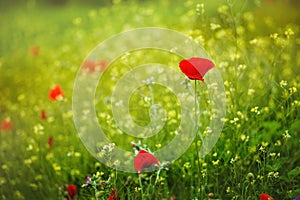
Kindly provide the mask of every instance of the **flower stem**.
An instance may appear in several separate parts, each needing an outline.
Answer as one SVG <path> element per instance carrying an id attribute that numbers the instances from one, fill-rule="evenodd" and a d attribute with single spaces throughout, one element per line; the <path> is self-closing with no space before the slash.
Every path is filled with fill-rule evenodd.
<path id="1" fill-rule="evenodd" d="M 98 191 L 96 186 L 93 186 L 95 199 L 98 200 L 98 194 L 97 193 Z"/>
<path id="2" fill-rule="evenodd" d="M 198 181 L 196 189 L 198 189 L 199 186 L 200 188 L 200 158 L 199 154 L 198 139 L 198 133 L 199 129 L 198 125 L 197 108 L 198 107 L 197 104 L 197 82 L 195 79 L 194 84 L 195 82 L 195 88 L 194 86 L 195 92 L 194 90 L 195 94 L 194 102 L 195 110 L 194 114 L 195 124 L 196 135 L 195 138 L 195 143 L 197 159 L 198 163 L 197 168 L 198 177 L 197 179 Z"/>
<path id="3" fill-rule="evenodd" d="M 161 169 L 159 169 L 156 173 L 156 177 L 154 185 L 154 187 L 157 183 L 158 182 Z"/>
<path id="4" fill-rule="evenodd" d="M 141 175 L 139 173 L 138 175 L 139 179 L 139 183 L 141 191 L 142 196 L 142 200 L 144 200 L 144 196 L 143 187 L 141 179 Z"/>
<path id="5" fill-rule="evenodd" d="M 117 176 L 117 168 L 116 166 L 115 173 L 114 186 L 114 188 L 116 188 Z"/>

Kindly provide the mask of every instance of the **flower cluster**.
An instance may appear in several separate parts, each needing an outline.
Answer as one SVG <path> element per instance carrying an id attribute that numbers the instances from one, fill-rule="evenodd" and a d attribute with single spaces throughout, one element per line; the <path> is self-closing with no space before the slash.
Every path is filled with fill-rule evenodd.
<path id="1" fill-rule="evenodd" d="M 118 192 L 117 191 L 115 187 L 114 189 L 114 184 L 112 181 L 111 177 L 110 177 L 106 179 L 102 176 L 106 175 L 102 172 L 97 172 L 91 176 L 87 176 L 86 178 L 86 182 L 81 186 L 84 188 L 88 188 L 92 189 L 97 199 L 100 197 L 108 197 L 109 200 L 116 200 L 118 196 Z"/>

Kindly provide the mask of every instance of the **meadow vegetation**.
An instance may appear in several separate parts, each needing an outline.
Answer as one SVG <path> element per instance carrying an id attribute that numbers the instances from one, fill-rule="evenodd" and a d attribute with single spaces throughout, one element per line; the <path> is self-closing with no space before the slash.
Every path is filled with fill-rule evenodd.
<path id="1" fill-rule="evenodd" d="M 118 0 L 100 5 L 96 3 L 83 4 L 78 1 L 68 1 L 62 5 L 29 0 L 20 2 L 16 5 L 1 3 L 0 22 L 1 29 L 0 62 L 0 151 L 0 199 L 62 199 L 66 196 L 70 199 L 106 199 L 116 192 L 119 199 L 259 199 L 260 194 L 267 193 L 277 200 L 292 199 L 300 194 L 300 92 L 300 68 L 299 5 L 298 1 L 262 0 L 249 1 L 226 0 L 212 1 L 190 0 L 184 1 L 174 0 L 148 1 Z M 201 141 L 193 143 L 179 159 L 169 164 L 157 172 L 137 174 L 118 171 L 106 166 L 93 157 L 83 145 L 74 126 L 72 107 L 72 94 L 75 77 L 84 59 L 96 45 L 113 35 L 127 30 L 150 26 L 166 28 L 178 31 L 191 38 L 206 50 L 215 63 L 223 78 L 226 94 L 226 116 L 221 136 L 212 151 L 205 157 L 198 160 L 195 155 L 196 143 L 201 146 Z M 121 75 L 124 62 L 133 65 L 142 61 L 154 59 L 176 66 L 180 59 L 173 55 L 149 50 L 145 55 L 133 52 L 131 59 L 123 57 L 114 63 L 112 73 Z M 106 129 L 108 136 L 119 146 L 131 152 L 133 141 L 138 143 L 138 139 L 122 135 L 122 139 L 116 139 L 116 128 L 111 113 L 107 110 L 108 114 L 98 116 L 100 122 Z M 171 122 L 155 140 L 140 140 L 154 151 L 165 145 L 174 135 L 165 138 L 164 134 L 175 133 L 178 121 L 171 112 Z M 146 113 L 150 106 L 148 100 L 134 93 L 132 100 L 139 108 L 133 107 L 131 111 L 140 125 L 147 124 L 150 119 L 139 113 Z M 169 97 L 159 100 L 167 108 L 176 103 L 176 96 L 157 86 L 152 87 Z M 56 85 L 60 86 L 63 93 L 58 99 L 49 97 L 49 91 Z M 140 90 L 145 96 L 152 97 L 146 87 Z M 76 195 L 70 195 L 70 185 L 76 186 Z M 108 95 L 98 87 L 97 97 Z M 100 110 L 104 105 L 100 102 L 95 102 Z"/>

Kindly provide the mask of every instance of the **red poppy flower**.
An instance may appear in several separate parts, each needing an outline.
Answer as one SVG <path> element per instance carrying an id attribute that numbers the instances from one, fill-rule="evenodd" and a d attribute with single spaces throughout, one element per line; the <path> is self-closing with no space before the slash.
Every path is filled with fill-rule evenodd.
<path id="1" fill-rule="evenodd" d="M 114 189 L 113 188 L 108 198 L 108 200 L 116 200 L 118 195 L 117 191 Z"/>
<path id="2" fill-rule="evenodd" d="M 95 62 L 90 60 L 86 60 L 82 65 L 82 68 L 87 71 L 87 72 L 92 73 L 96 71 L 102 71 L 100 72 L 104 71 L 107 66 L 107 62 L 103 60 L 102 60 Z"/>
<path id="3" fill-rule="evenodd" d="M 208 59 L 202 58 L 193 57 L 188 60 L 182 60 L 179 64 L 179 66 L 181 70 L 189 79 L 196 80 L 201 80 L 203 83 L 204 81 L 203 76 L 212 68 L 214 67 L 214 63 Z"/>
<path id="4" fill-rule="evenodd" d="M 7 132 L 13 129 L 13 123 L 8 119 L 4 119 L 3 121 L 2 119 L 1 125 L 1 129 L 3 132 Z"/>
<path id="5" fill-rule="evenodd" d="M 155 156 L 148 152 L 144 150 L 140 150 L 136 157 L 135 156 L 134 163 L 134 167 L 136 171 L 141 172 L 145 168 L 147 168 L 154 164 L 159 165 L 158 159 Z"/>
<path id="6" fill-rule="evenodd" d="M 274 200 L 274 198 L 267 194 L 263 193 L 261 194 L 260 195 L 260 200 Z"/>
<path id="7" fill-rule="evenodd" d="M 51 136 L 49 137 L 48 138 L 47 143 L 49 148 L 51 148 L 53 143 L 53 137 Z"/>
<path id="8" fill-rule="evenodd" d="M 57 85 L 53 87 L 50 91 L 48 96 L 50 100 L 55 101 L 60 100 L 64 97 L 64 93 L 62 89 L 59 85 Z"/>
<path id="9" fill-rule="evenodd" d="M 75 199 L 76 194 L 77 190 L 76 185 L 72 184 L 68 184 L 67 186 L 67 190 L 69 197 L 71 200 Z"/>
<path id="10" fill-rule="evenodd" d="M 45 110 L 41 110 L 40 115 L 42 120 L 46 120 L 47 117 L 46 114 Z"/>
<path id="11" fill-rule="evenodd" d="M 38 46 L 34 46 L 30 48 L 29 53 L 30 56 L 35 57 L 39 55 L 40 51 L 40 47 Z"/>

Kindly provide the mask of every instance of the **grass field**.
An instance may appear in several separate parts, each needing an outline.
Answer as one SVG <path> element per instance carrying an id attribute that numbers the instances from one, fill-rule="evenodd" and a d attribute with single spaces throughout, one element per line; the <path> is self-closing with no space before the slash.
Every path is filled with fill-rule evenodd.
<path id="1" fill-rule="evenodd" d="M 69 1 L 62 5 L 29 0 L 12 3 L 2 1 L 0 11 L 0 92 L 0 199 L 108 199 L 115 190 L 119 199 L 259 199 L 260 194 L 267 193 L 277 200 L 292 199 L 300 195 L 300 48 L 300 16 L 298 12 L 300 5 L 297 1 L 271 0 L 244 1 L 230 0 L 207 1 L 201 0 L 119 1 L 83 4 L 78 1 Z M 97 160 L 87 151 L 79 137 L 74 125 L 72 107 L 73 87 L 77 73 L 83 61 L 92 49 L 102 41 L 120 32 L 143 27 L 160 27 L 179 31 L 203 47 L 214 61 L 223 78 L 226 95 L 226 116 L 221 136 L 211 152 L 199 160 L 196 153 L 201 143 L 198 137 L 181 157 L 168 165 L 167 169 L 141 174 L 118 171 L 108 167 Z M 168 112 L 173 109 L 172 105 L 178 105 L 176 95 L 158 86 L 152 86 L 156 92 L 153 97 L 146 86 L 138 92 L 145 94 L 144 98 L 133 92 L 131 112 L 139 126 L 149 124 L 150 119 L 147 113 L 151 106 L 151 98 L 163 105 Z M 124 56 L 108 67 L 108 77 L 105 84 L 110 89 L 118 81 L 111 79 L 109 73 L 123 75 L 125 64 L 134 65 L 152 60 L 176 66 L 180 59 L 172 54 L 150 51 L 131 53 L 129 61 Z M 103 115 L 99 114 L 98 120 L 105 128 L 107 136 L 119 146 L 131 152 L 131 141 L 138 142 L 138 138 L 127 136 L 118 131 L 109 105 L 96 101 L 99 113 L 106 111 Z M 179 121 L 173 112 L 169 112 L 168 125 L 154 138 L 140 140 L 154 151 L 159 150 L 175 136 Z M 49 98 L 48 93 L 55 85 L 59 85 L 64 92 L 59 101 Z M 109 96 L 109 89 L 97 88 L 96 97 L 100 99 Z M 71 194 L 70 184 L 76 186 L 76 195 Z M 200 88 L 206 89 L 199 81 Z"/>

